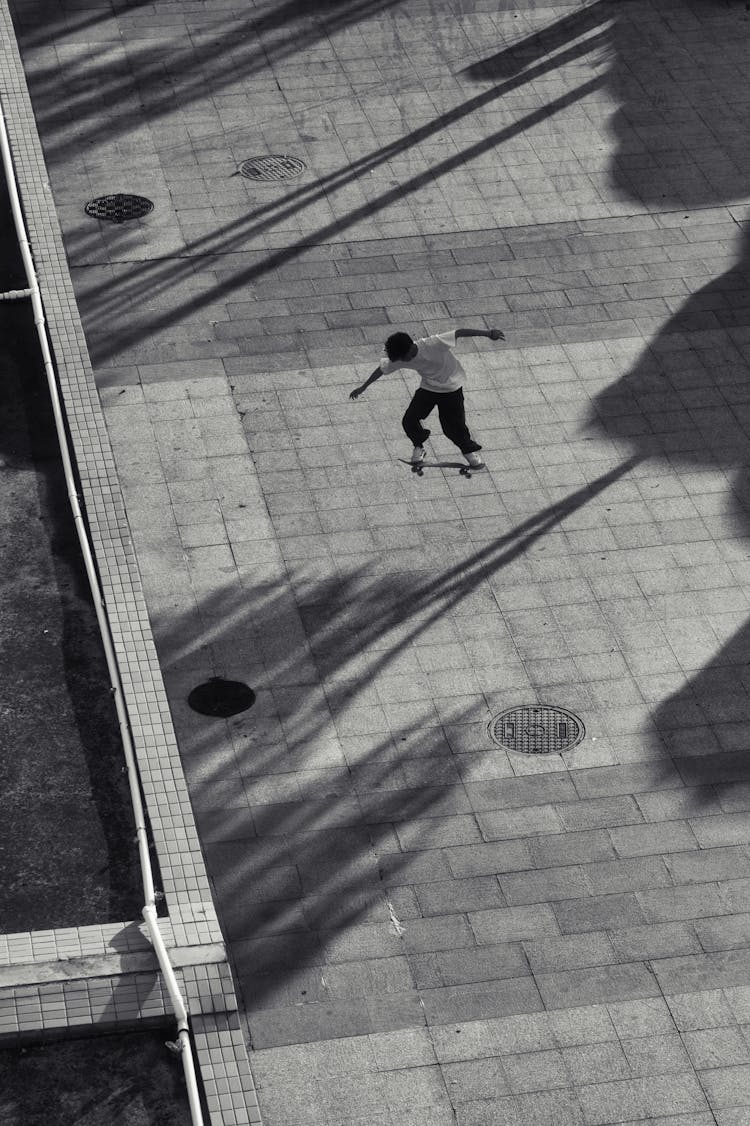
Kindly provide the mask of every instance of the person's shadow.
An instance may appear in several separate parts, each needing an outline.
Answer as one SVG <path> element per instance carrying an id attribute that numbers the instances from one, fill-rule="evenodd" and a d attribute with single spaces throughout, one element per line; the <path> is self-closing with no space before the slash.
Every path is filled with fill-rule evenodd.
<path id="1" fill-rule="evenodd" d="M 654 608 L 688 681 L 656 706 L 652 717 L 661 742 L 690 783 L 736 782 L 750 778 L 750 619 L 738 631 L 735 624 L 750 613 L 750 597 L 742 580 L 750 576 L 747 535 L 750 531 L 750 382 L 750 230 L 736 224 L 740 257 L 730 269 L 692 293 L 643 350 L 635 366 L 595 399 L 590 425 L 631 446 L 632 454 L 672 467 L 683 488 L 681 509 L 692 515 L 690 541 L 683 546 L 684 588 Z M 612 121 L 617 144 L 611 167 L 612 182 L 622 196 L 646 205 L 652 213 L 671 213 L 688 231 L 693 217 L 677 210 L 727 206 L 747 198 L 750 175 L 750 154 L 735 95 L 737 76 L 733 63 L 747 58 L 750 24 L 744 5 L 730 0 L 725 5 L 699 0 L 695 7 L 702 35 L 656 34 L 661 16 L 637 2 L 613 26 L 614 57 L 610 80 L 621 107 Z M 716 217 L 726 232 L 733 229 L 726 212 Z M 695 92 L 685 97 L 688 70 Z M 643 129 L 650 134 L 648 146 L 643 145 Z"/>

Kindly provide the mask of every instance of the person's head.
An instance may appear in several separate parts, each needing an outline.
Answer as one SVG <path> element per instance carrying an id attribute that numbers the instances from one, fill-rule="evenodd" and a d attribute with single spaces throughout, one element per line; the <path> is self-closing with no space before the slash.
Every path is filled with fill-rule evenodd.
<path id="1" fill-rule="evenodd" d="M 389 361 L 396 362 L 413 358 L 418 348 L 410 335 L 404 332 L 397 332 L 388 337 L 385 343 L 385 348 Z"/>

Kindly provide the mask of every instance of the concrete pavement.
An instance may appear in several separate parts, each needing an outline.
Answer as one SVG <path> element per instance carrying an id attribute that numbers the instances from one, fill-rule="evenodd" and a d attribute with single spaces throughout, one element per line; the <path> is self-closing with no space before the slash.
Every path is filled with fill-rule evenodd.
<path id="1" fill-rule="evenodd" d="M 747 461 L 750 310 L 747 293 L 747 14 L 741 4 L 502 6 L 444 0 L 323 6 L 171 3 L 80 9 L 15 0 L 13 13 L 127 509 L 193 806 L 237 976 L 258 1099 L 266 1125 L 634 1123 L 741 1126 L 750 1114 L 748 895 Z M 464 343 L 471 410 L 488 468 L 468 480 L 449 470 L 411 476 L 399 422 L 413 379 L 384 379 L 353 404 L 347 392 L 374 367 L 390 330 L 440 331 L 457 323 L 504 328 L 507 345 Z M 523 756 L 492 745 L 486 723 L 505 708 L 539 702 L 568 708 L 584 719 L 587 739 L 564 756 Z M 253 709 L 227 722 L 196 716 L 185 703 L 190 688 L 214 674 L 248 682 L 258 694 Z M 156 203 L 147 219 L 118 227 L 88 219 L 82 204 L 106 191 L 137 191 Z M 308 165 L 299 179 L 259 185 L 236 174 L 241 160 L 282 150 Z M 434 427 L 433 452 L 452 453 Z"/>

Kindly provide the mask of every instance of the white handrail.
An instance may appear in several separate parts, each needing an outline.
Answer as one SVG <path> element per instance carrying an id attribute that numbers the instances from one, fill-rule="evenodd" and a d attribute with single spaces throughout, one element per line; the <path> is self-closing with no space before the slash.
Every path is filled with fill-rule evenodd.
<path id="1" fill-rule="evenodd" d="M 66 434 L 63 411 L 50 349 L 39 285 L 27 234 L 2 104 L 0 99 L 0 147 L 15 228 L 26 274 L 28 289 L 2 294 L 3 299 L 30 296 L 51 399 L 54 418 L 61 454 L 68 497 L 90 587 L 105 654 L 124 753 L 135 823 L 145 902 L 143 914 L 172 1003 L 178 1023 L 178 1032 L 193 1126 L 204 1126 L 187 1026 L 187 1012 L 158 925 L 155 907 L 155 893 L 147 832 L 136 759 L 123 693 L 122 682 L 101 586 L 75 484 L 75 475 Z"/>
<path id="2" fill-rule="evenodd" d="M 28 297 L 32 295 L 32 290 L 27 288 L 26 289 L 16 290 L 11 290 L 0 293 L 0 300 L 15 300 Z"/>

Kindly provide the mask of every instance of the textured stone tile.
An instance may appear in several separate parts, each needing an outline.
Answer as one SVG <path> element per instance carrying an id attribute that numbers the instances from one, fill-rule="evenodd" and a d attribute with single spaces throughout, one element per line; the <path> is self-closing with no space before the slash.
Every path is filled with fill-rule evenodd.
<path id="1" fill-rule="evenodd" d="M 455 914 L 454 915 L 434 916 L 427 919 L 414 919 L 405 924 L 402 942 L 408 953 L 419 953 L 429 951 L 452 950 L 475 946 L 473 931 L 465 915 Z"/>
<path id="2" fill-rule="evenodd" d="M 705 1110 L 706 1103 L 702 1090 L 691 1072 L 680 1075 L 632 1079 L 600 1084 L 593 1084 L 580 1088 L 578 1092 L 587 1124 L 596 1126 L 628 1120 L 652 1119 L 661 1116 L 685 1114 Z"/>
<path id="3" fill-rule="evenodd" d="M 550 867 L 559 864 L 572 864 L 592 862 L 616 858 L 616 854 L 608 835 L 604 830 L 592 830 L 530 839 L 529 845 L 535 866 L 541 868 Z"/>
<path id="4" fill-rule="evenodd" d="M 562 933 L 566 934 L 617 928 L 624 925 L 632 926 L 644 924 L 647 919 L 636 896 L 632 894 L 594 896 L 584 899 L 558 901 L 554 906 L 554 914 Z"/>
<path id="5" fill-rule="evenodd" d="M 442 1073 L 451 1103 L 456 1107 L 468 1102 L 495 1099 L 511 1092 L 508 1084 L 502 1062 L 496 1057 L 442 1064 Z"/>
<path id="6" fill-rule="evenodd" d="M 656 1035 L 621 1040 L 622 1047 L 633 1075 L 642 1076 L 663 1074 L 689 1071 L 691 1062 L 679 1035 L 676 1031 L 672 1033 L 663 1032 Z"/>
<path id="7" fill-rule="evenodd" d="M 563 1008 L 576 1006 L 580 1004 L 596 1004 L 620 1000 L 652 997 L 659 995 L 659 987 L 654 977 L 642 963 L 629 963 L 622 965 L 591 966 L 584 969 L 577 969 L 552 973 L 536 973 L 535 977 L 546 1006 L 550 1008 Z"/>
<path id="8" fill-rule="evenodd" d="M 696 836 L 692 830 L 693 822 L 675 820 L 662 823 L 617 827 L 609 830 L 610 839 L 619 856 L 624 857 L 678 852 L 699 847 Z"/>
<path id="9" fill-rule="evenodd" d="M 429 1025 L 478 1020 L 521 1013 L 533 1013 L 544 1008 L 536 986 L 531 976 L 497 981 L 422 991 L 422 1001 Z"/>
<path id="10" fill-rule="evenodd" d="M 444 985 L 448 986 L 497 979 L 526 976 L 530 971 L 522 945 L 518 943 L 503 943 L 501 944 L 447 951 L 421 956 L 412 956 L 410 963 L 418 985 L 431 986 Z"/>
<path id="11" fill-rule="evenodd" d="M 746 1040 L 736 1027 L 715 1028 L 683 1032 L 682 1039 L 693 1066 L 698 1070 L 732 1066 L 747 1065 L 750 1061 L 750 1051 Z"/>
<path id="12" fill-rule="evenodd" d="M 568 1087 L 569 1079 L 561 1052 L 555 1049 L 545 1051 L 525 1053 L 521 1055 L 508 1055 L 503 1057 L 503 1066 L 510 1091 L 514 1093 L 547 1090 L 557 1087 Z"/>
<path id="13" fill-rule="evenodd" d="M 579 896 L 589 894 L 589 884 L 582 868 L 571 865 L 560 868 L 552 868 L 539 872 L 526 872 L 500 876 L 500 886 L 507 903 L 513 906 L 526 903 L 544 903 L 556 900 L 575 899 Z"/>
<path id="14" fill-rule="evenodd" d="M 746 1109 L 750 1103 L 750 1065 L 739 1065 L 704 1069 L 700 1074 L 700 1079 L 705 1091 L 706 1097 L 712 1109 L 716 1111 L 725 1107 L 742 1107 Z"/>
<path id="15" fill-rule="evenodd" d="M 659 958 L 700 953 L 706 946 L 698 933 L 699 923 L 691 925 L 679 923 L 657 923 L 643 926 L 628 927 L 611 933 L 612 944 L 619 958 L 625 961 L 636 960 L 640 958 Z"/>
<path id="16" fill-rule="evenodd" d="M 607 934 L 595 932 L 561 937 L 552 936 L 542 939 L 523 941 L 523 948 L 533 972 L 538 975 L 559 970 L 570 970 L 584 967 L 611 964 L 617 961 L 617 954 L 611 938 Z"/>
<path id="17" fill-rule="evenodd" d="M 469 913 L 469 921 L 478 943 L 482 944 L 496 942 L 517 941 L 543 934 L 560 934 L 555 914 L 550 906 L 544 905 L 523 906 L 483 910 Z"/>
<path id="18" fill-rule="evenodd" d="M 746 949 L 734 949 L 672 959 L 662 959 L 654 962 L 654 972 L 665 994 L 674 994 L 680 992 L 714 990 L 743 984 L 747 979 L 748 966 L 750 962 L 750 952 Z"/>
<path id="19" fill-rule="evenodd" d="M 434 882 L 416 887 L 416 895 L 422 914 L 426 916 L 445 914 L 449 912 L 462 912 L 498 906 L 505 906 L 506 900 L 495 877 L 485 876 Z"/>

